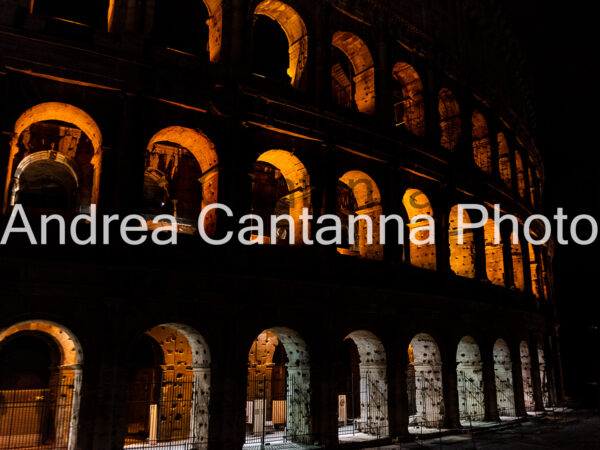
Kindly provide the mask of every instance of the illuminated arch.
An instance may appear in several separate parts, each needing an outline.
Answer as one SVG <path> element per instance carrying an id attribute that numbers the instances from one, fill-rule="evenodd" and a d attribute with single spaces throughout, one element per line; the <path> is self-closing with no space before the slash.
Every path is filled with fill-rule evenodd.
<path id="1" fill-rule="evenodd" d="M 295 237 L 295 242 L 298 244 L 302 242 L 302 223 L 300 219 L 303 208 L 308 208 L 310 211 L 311 205 L 310 178 L 307 170 L 301 161 L 291 152 L 284 150 L 269 150 L 258 157 L 257 162 L 264 162 L 270 164 L 278 169 L 285 180 L 289 192 L 284 199 L 289 203 L 289 210 L 288 214 L 294 219 Z M 265 234 L 269 234 L 270 230 L 265 230 Z"/>
<path id="2" fill-rule="evenodd" d="M 394 79 L 399 83 L 401 90 L 401 95 L 396 95 L 400 101 L 396 102 L 394 106 L 396 118 L 395 119 L 396 124 L 403 124 L 408 131 L 416 135 L 421 137 L 425 136 L 425 111 L 423 93 L 423 86 L 418 74 L 412 66 L 404 62 L 397 62 L 392 71 Z"/>
<path id="3" fill-rule="evenodd" d="M 496 394 L 498 412 L 500 416 L 515 416 L 515 408 L 512 369 L 512 364 L 509 347 L 503 339 L 498 339 L 495 343 L 493 347 L 494 370 L 495 374 Z"/>
<path id="4" fill-rule="evenodd" d="M 19 333 L 39 333 L 50 337 L 60 351 L 60 364 L 55 368 L 56 373 L 52 375 L 54 379 L 49 387 L 48 398 L 56 404 L 51 405 L 55 413 L 54 428 L 54 444 L 62 448 L 73 450 L 77 448 L 77 434 L 79 419 L 79 408 L 81 391 L 83 354 L 82 346 L 77 338 L 69 329 L 55 322 L 44 320 L 31 320 L 17 323 L 0 331 L 0 344 Z"/>
<path id="5" fill-rule="evenodd" d="M 375 114 L 375 71 L 373 58 L 366 44 L 357 36 L 350 32 L 342 31 L 338 31 L 334 33 L 332 40 L 332 45 L 344 53 L 351 63 L 353 68 L 354 74 L 353 80 L 351 80 L 354 85 L 354 99 L 357 107 L 360 112 L 371 115 Z"/>
<path id="6" fill-rule="evenodd" d="M 472 137 L 473 153 L 475 162 L 480 169 L 486 173 L 491 174 L 492 172 L 492 158 L 490 141 L 487 123 L 484 117 L 479 111 L 475 111 L 472 116 Z"/>
<path id="7" fill-rule="evenodd" d="M 525 187 L 526 189 L 525 180 L 525 174 L 523 162 L 521 155 L 519 151 L 515 151 L 515 161 L 517 180 L 517 185 L 519 194 L 523 199 L 525 196 Z"/>
<path id="8" fill-rule="evenodd" d="M 442 380 L 442 361 L 438 346 L 434 338 L 426 333 L 418 333 L 411 341 L 408 348 L 408 356 L 409 362 L 407 374 L 407 386 L 409 402 L 410 425 L 424 426 L 430 428 L 437 428 L 443 420 L 444 414 L 444 406 Z"/>
<path id="9" fill-rule="evenodd" d="M 472 229 L 463 230 L 459 230 L 458 217 L 458 204 L 451 208 L 449 219 L 449 236 L 450 258 L 450 266 L 452 271 L 457 275 L 469 278 L 475 278 L 475 243 Z M 463 222 L 466 224 L 471 222 L 467 212 L 463 210 Z M 458 244 L 458 238 L 461 231 L 463 235 L 463 244 Z"/>
<path id="10" fill-rule="evenodd" d="M 298 88 L 306 65 L 308 52 L 308 33 L 304 22 L 296 10 L 287 4 L 278 0 L 264 0 L 255 7 L 254 14 L 259 14 L 264 15 L 277 22 L 281 27 L 285 33 L 289 44 L 289 66 L 287 73 L 291 79 L 291 84 Z"/>
<path id="11" fill-rule="evenodd" d="M 513 243 L 513 239 L 514 235 L 511 233 L 511 251 L 513 271 L 513 279 L 515 287 L 522 292 L 524 292 L 525 288 L 524 270 L 523 263 L 523 257 L 520 242 L 518 238 L 516 244 Z"/>
<path id="12" fill-rule="evenodd" d="M 526 411 L 535 411 L 535 406 L 531 367 L 531 359 L 528 344 L 524 341 L 520 341 L 520 353 L 521 369 L 523 382 L 524 402 Z"/>
<path id="13" fill-rule="evenodd" d="M 161 355 L 159 360 L 154 362 L 154 372 L 159 371 L 160 376 L 148 378 L 148 367 L 129 367 L 136 376 L 132 378 L 129 390 L 128 421 L 133 419 L 133 431 L 135 436 L 139 424 L 134 413 L 142 407 L 142 414 L 154 402 L 159 405 L 156 414 L 157 425 L 154 437 L 152 431 L 152 419 L 146 420 L 144 425 L 148 427 L 149 439 L 163 442 L 186 441 L 187 445 L 206 444 L 208 439 L 209 409 L 211 381 L 210 375 L 211 355 L 205 339 L 192 327 L 178 323 L 164 323 L 148 330 L 143 334 L 150 338 Z M 136 396 L 139 391 L 156 391 L 156 385 L 160 385 L 160 392 L 153 402 L 145 396 L 142 400 Z"/>
<path id="14" fill-rule="evenodd" d="M 456 356 L 457 369 L 457 381 L 459 404 L 460 420 L 483 420 L 485 415 L 482 364 L 481 356 L 479 347 L 474 339 L 470 336 L 464 336 L 458 344 Z"/>
<path id="15" fill-rule="evenodd" d="M 403 199 L 403 204 L 406 210 L 409 221 L 412 221 L 415 216 L 420 215 L 426 215 L 434 218 L 433 210 L 430 202 L 426 195 L 421 191 L 416 189 L 408 189 L 405 193 Z M 426 269 L 435 270 L 437 265 L 436 258 L 436 248 L 434 243 L 417 244 L 410 241 L 410 261 L 412 265 Z M 415 233 L 415 236 L 418 241 L 426 241 L 431 237 L 428 229 L 424 228 Z M 423 227 L 427 226 L 429 222 L 424 219 L 414 223 L 406 224 L 410 229 Z"/>
<path id="16" fill-rule="evenodd" d="M 36 123 L 54 120 L 70 124 L 80 129 L 87 137 L 91 143 L 94 154 L 91 160 L 91 164 L 93 169 L 92 180 L 91 193 L 89 201 L 91 205 L 98 202 L 102 155 L 101 147 L 102 143 L 102 135 L 98 126 L 94 120 L 84 111 L 72 105 L 58 102 L 48 102 L 36 105 L 24 112 L 17 120 L 14 127 L 14 135 L 11 141 L 11 148 L 7 170 L 7 175 L 4 193 L 4 212 L 8 205 L 8 195 L 11 182 L 13 175 L 13 170 L 15 157 L 19 151 L 19 139 L 22 133 L 32 125 Z"/>
<path id="17" fill-rule="evenodd" d="M 312 431 L 310 396 L 310 360 L 307 345 L 298 332 L 286 327 L 272 327 L 261 332 L 252 344 L 248 356 L 248 369 L 246 413 L 252 425 L 252 432 L 246 435 L 246 441 L 250 443 L 255 442 L 256 436 L 262 434 L 264 424 L 267 416 L 275 424 L 284 426 L 287 431 L 287 440 L 296 443 L 311 443 L 311 429 Z M 274 354 L 281 343 L 286 359 L 280 367 L 281 373 L 276 378 Z M 278 386 L 283 390 L 282 397 L 275 399 L 267 393 L 272 390 L 273 386 Z"/>
<path id="18" fill-rule="evenodd" d="M 356 347 L 358 354 L 358 370 L 359 374 L 358 389 L 360 400 L 360 419 L 358 423 L 359 431 L 373 436 L 382 437 L 388 435 L 388 393 L 386 353 L 383 344 L 375 334 L 367 330 L 355 330 L 345 337 L 345 341 L 352 341 Z"/>
<path id="19" fill-rule="evenodd" d="M 218 192 L 218 157 L 214 145 L 210 139 L 201 131 L 179 126 L 171 126 L 158 131 L 150 140 L 147 146 L 147 157 L 150 157 L 150 162 L 146 162 L 151 164 L 151 155 L 156 152 L 159 145 L 167 143 L 174 144 L 190 152 L 199 165 L 202 175 L 197 181 L 201 183 L 202 187 L 202 195 L 201 208 L 217 202 Z M 205 226 L 207 233 L 214 234 L 216 226 L 216 212 L 212 211 L 206 215 Z"/>
<path id="20" fill-rule="evenodd" d="M 512 181 L 511 162 L 510 153 L 507 141 L 505 135 L 501 132 L 497 134 L 498 146 L 499 168 L 502 179 L 509 189 L 513 188 L 512 187 Z"/>
<path id="21" fill-rule="evenodd" d="M 458 143 L 461 133 L 461 128 L 460 107 L 453 93 L 448 88 L 444 88 L 439 91 L 438 98 L 438 111 L 440 120 L 441 146 L 449 150 L 453 151 Z"/>
<path id="22" fill-rule="evenodd" d="M 382 214 L 381 197 L 379 189 L 374 180 L 362 171 L 353 170 L 344 174 L 339 180 L 350 189 L 357 204 L 357 209 L 351 213 L 355 215 L 365 215 L 371 218 L 373 225 L 373 244 L 367 244 L 367 225 L 361 220 L 358 225 L 358 246 L 361 257 L 373 259 L 383 259 L 383 245 L 379 244 L 380 238 L 380 218 Z"/>
<path id="23" fill-rule="evenodd" d="M 501 239 L 496 245 L 495 240 L 495 231 L 496 225 L 493 219 L 489 219 L 484 226 L 485 247 L 486 265 L 486 270 L 487 278 L 494 284 L 501 286 L 505 286 L 504 269 L 504 259 Z"/>

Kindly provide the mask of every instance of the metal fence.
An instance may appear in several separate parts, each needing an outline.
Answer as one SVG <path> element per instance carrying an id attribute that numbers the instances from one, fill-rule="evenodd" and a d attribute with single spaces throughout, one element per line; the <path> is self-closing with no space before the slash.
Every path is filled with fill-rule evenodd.
<path id="1" fill-rule="evenodd" d="M 345 384 L 346 388 L 343 392 L 338 392 L 338 435 L 342 436 L 362 433 L 371 435 L 375 438 L 387 437 L 389 432 L 388 419 L 387 386 L 379 371 L 367 372 L 362 371 L 358 380 L 352 373 Z"/>
<path id="2" fill-rule="evenodd" d="M 409 426 L 415 427 L 434 428 L 440 428 L 444 420 L 444 410 L 442 386 L 441 382 L 430 376 L 425 375 L 421 373 L 416 373 L 409 371 L 407 375 L 407 385 L 409 416 Z"/>
<path id="3" fill-rule="evenodd" d="M 281 373 L 268 376 L 260 374 L 248 376 L 246 408 L 246 444 L 252 444 L 271 445 L 277 443 L 300 442 L 310 442 L 310 418 L 308 389 L 302 384 L 306 382 L 298 375 Z"/>
<path id="4" fill-rule="evenodd" d="M 501 416 L 507 416 L 514 417 L 516 414 L 515 409 L 514 394 L 513 385 L 510 380 L 502 379 L 496 376 L 496 394 L 498 414 Z"/>
<path id="5" fill-rule="evenodd" d="M 74 387 L 74 381 L 72 377 L 67 377 L 53 380 L 47 388 L 17 389 L 0 390 L 0 449 L 23 449 L 66 450 L 68 446 Z"/>
<path id="6" fill-rule="evenodd" d="M 459 398 L 459 404 L 460 420 L 469 421 L 483 421 L 485 417 L 485 411 L 484 398 L 483 383 L 481 379 L 465 371 L 458 371 L 457 383 Z"/>
<path id="7" fill-rule="evenodd" d="M 201 391 L 195 382 L 193 374 L 183 374 L 163 374 L 160 378 L 148 377 L 130 383 L 127 406 L 127 431 L 124 448 L 129 449 L 194 450 L 204 448 L 207 444 L 206 437 L 201 436 L 198 424 L 208 422 L 208 400 L 207 393 Z"/>

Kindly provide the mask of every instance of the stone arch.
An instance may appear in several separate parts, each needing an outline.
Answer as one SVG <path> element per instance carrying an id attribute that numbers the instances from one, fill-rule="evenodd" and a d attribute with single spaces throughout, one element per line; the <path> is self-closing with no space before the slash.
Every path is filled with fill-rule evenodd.
<path id="1" fill-rule="evenodd" d="M 504 269 L 503 245 L 501 239 L 496 245 L 495 240 L 495 231 L 496 225 L 493 219 L 489 219 L 484 226 L 485 249 L 486 263 L 486 273 L 489 281 L 496 285 L 505 286 Z"/>
<path id="2" fill-rule="evenodd" d="M 332 69 L 332 79 L 340 85 L 350 89 L 353 94 L 353 101 L 359 111 L 366 114 L 373 115 L 375 112 L 375 71 L 374 62 L 371 53 L 364 41 L 354 34 L 346 31 L 336 31 L 332 38 L 332 46 L 341 51 L 348 59 L 352 66 L 352 74 L 341 73 L 343 69 L 334 65 Z"/>
<path id="3" fill-rule="evenodd" d="M 204 445 L 208 442 L 209 408 L 211 381 L 211 355 L 205 339 L 192 327 L 177 323 L 165 323 L 148 329 L 143 335 L 145 339 L 152 341 L 155 351 L 161 356 L 143 365 L 137 360 L 131 359 L 129 385 L 127 415 L 128 426 L 125 444 L 132 444 L 139 448 L 145 448 L 146 443 L 183 441 L 191 445 Z M 139 352 L 139 339 L 138 346 L 131 350 Z"/>
<path id="4" fill-rule="evenodd" d="M 367 330 L 355 330 L 346 336 L 345 341 L 351 340 L 355 345 L 358 353 L 358 360 L 360 409 L 360 418 L 356 421 L 358 430 L 364 433 L 378 437 L 388 436 L 388 390 L 386 353 L 383 344 L 375 334 Z M 338 414 L 338 421 L 342 415 Z"/>
<path id="5" fill-rule="evenodd" d="M 491 174 L 493 170 L 492 167 L 492 155 L 488 127 L 485 119 L 479 111 L 475 111 L 472 115 L 472 140 L 474 160 L 478 167 L 487 174 Z"/>
<path id="6" fill-rule="evenodd" d="M 215 147 L 211 140 L 201 131 L 179 126 L 170 126 L 159 131 L 151 138 L 147 146 L 145 166 L 144 201 L 146 213 L 161 214 L 173 214 L 178 219 L 180 231 L 193 232 L 197 223 L 198 215 L 202 209 L 211 204 L 217 202 L 218 192 L 218 158 Z M 216 228 L 216 211 L 210 211 L 205 220 L 205 231 L 210 235 L 214 235 Z M 160 191 L 170 204 L 165 205 L 163 210 L 157 206 L 152 205 L 152 194 Z M 176 191 L 183 192 L 183 198 L 172 199 L 168 197 L 170 185 Z M 197 198 L 195 191 L 188 188 L 195 183 L 201 184 L 202 199 Z"/>
<path id="7" fill-rule="evenodd" d="M 451 208 L 449 219 L 449 236 L 450 258 L 450 269 L 457 275 L 469 278 L 475 278 L 475 243 L 472 229 L 463 230 L 459 230 L 458 217 L 458 204 Z M 463 210 L 463 224 L 471 223 L 468 213 Z M 461 232 L 463 236 L 463 243 L 459 245 L 459 235 Z"/>
<path id="8" fill-rule="evenodd" d="M 461 133 L 461 128 L 460 107 L 453 93 L 448 88 L 444 88 L 439 91 L 438 98 L 438 110 L 440 121 L 441 146 L 451 151 L 453 151 L 458 143 Z"/>
<path id="9" fill-rule="evenodd" d="M 287 38 L 289 46 L 289 65 L 287 73 L 291 80 L 292 86 L 299 88 L 308 57 L 308 34 L 306 26 L 302 18 L 295 9 L 286 3 L 278 0 L 262 0 L 256 7 L 254 11 L 254 15 L 264 15 L 277 22 L 283 30 Z"/>
<path id="10" fill-rule="evenodd" d="M 303 338 L 296 331 L 286 327 L 272 327 L 261 332 L 254 342 L 249 352 L 246 415 L 246 422 L 252 431 L 246 434 L 246 443 L 260 443 L 264 433 L 266 442 L 280 439 L 285 429 L 287 440 L 297 443 L 312 443 L 312 430 L 310 400 L 310 360 L 307 346 Z M 282 359 L 276 364 L 273 358 L 279 347 L 283 347 Z M 276 387 L 280 387 L 281 391 L 278 397 L 274 392 Z"/>
<path id="11" fill-rule="evenodd" d="M 23 334 L 39 334 L 47 336 L 55 343 L 60 353 L 59 364 L 51 370 L 50 381 L 48 387 L 37 394 L 28 390 L 29 396 L 36 395 L 47 400 L 43 404 L 39 404 L 45 414 L 40 414 L 40 422 L 52 410 L 54 420 L 53 424 L 37 423 L 37 430 L 46 427 L 52 427 L 54 436 L 54 445 L 71 450 L 75 450 L 77 446 L 77 433 L 79 421 L 79 415 L 82 375 L 83 353 L 82 347 L 78 339 L 69 329 L 55 322 L 35 319 L 17 323 L 0 331 L 0 349 L 7 340 L 15 338 Z M 20 414 L 18 406 L 22 395 L 19 389 L 6 390 L 0 390 L 0 402 L 9 410 Z M 37 434 L 17 435 L 10 430 L 11 439 L 17 439 L 11 442 L 21 445 L 33 445 L 27 439 L 36 438 Z M 25 427 L 20 427 L 16 432 L 21 431 Z M 31 408 L 39 408 L 37 404 Z"/>
<path id="12" fill-rule="evenodd" d="M 368 233 L 368 229 L 365 221 L 361 220 L 357 227 L 358 242 L 355 242 L 355 247 L 361 257 L 372 259 L 383 259 L 383 245 L 379 244 L 380 238 L 380 218 L 382 214 L 381 195 L 378 187 L 374 180 L 368 175 L 362 171 L 354 170 L 345 173 L 338 181 L 338 201 L 337 203 L 338 215 L 342 216 L 342 223 L 347 223 L 347 215 L 364 215 L 370 217 L 372 222 L 372 244 L 367 244 Z M 341 195 L 339 183 L 342 184 L 343 191 L 350 192 L 355 204 L 351 205 L 341 205 L 340 202 L 344 203 Z M 355 251 L 338 248 L 338 252 L 353 254 Z"/>
<path id="13" fill-rule="evenodd" d="M 396 126 L 403 124 L 407 131 L 420 137 L 425 137 L 425 108 L 423 92 L 423 85 L 419 76 L 415 69 L 409 64 L 405 62 L 397 62 L 393 68 L 392 72 L 394 78 L 398 84 L 400 89 L 396 91 L 394 104 L 395 122 Z"/>
<path id="14" fill-rule="evenodd" d="M 535 405 L 531 367 L 531 359 L 528 344 L 524 341 L 520 341 L 520 354 L 521 368 L 523 383 L 524 402 L 526 411 L 535 411 Z"/>
<path id="15" fill-rule="evenodd" d="M 493 351 L 494 366 L 496 390 L 496 397 L 498 412 L 500 416 L 506 416 L 515 417 L 515 407 L 513 383 L 512 370 L 512 362 L 509 348 L 506 342 L 502 339 L 498 339 L 494 344 Z"/>
<path id="16" fill-rule="evenodd" d="M 253 213 L 262 217 L 265 224 L 264 235 L 270 235 L 270 215 L 289 214 L 294 221 L 295 243 L 302 244 L 302 223 L 300 219 L 303 208 L 311 209 L 311 194 L 309 173 L 304 165 L 293 153 L 286 150 L 270 150 L 261 154 L 255 164 L 255 169 L 253 175 Z M 277 183 L 281 179 L 280 188 L 276 193 L 267 188 L 269 184 Z M 261 168 L 257 167 L 258 163 L 263 163 Z M 263 180 L 265 175 L 269 180 Z M 260 169 L 262 173 L 256 172 Z"/>
<path id="17" fill-rule="evenodd" d="M 437 428 L 442 423 L 444 416 L 444 406 L 442 380 L 442 361 L 438 345 L 431 335 L 424 333 L 418 333 L 411 341 L 408 348 L 407 388 L 409 400 L 409 411 L 410 419 L 409 426 Z"/>
<path id="18" fill-rule="evenodd" d="M 89 181 L 85 182 L 78 180 L 83 190 L 80 200 L 82 206 L 98 203 L 100 177 L 102 158 L 102 135 L 98 126 L 91 116 L 81 109 L 69 104 L 57 102 L 48 102 L 36 105 L 28 109 L 19 117 L 15 123 L 8 164 L 4 195 L 4 213 L 9 205 L 8 196 L 11 184 L 15 175 L 13 173 L 14 167 L 20 163 L 22 159 L 37 151 L 47 151 L 52 150 L 54 155 L 60 154 L 71 159 L 81 158 L 77 149 L 81 140 L 80 133 L 84 134 L 92 149 L 92 155 L 77 162 L 80 166 L 91 165 Z M 36 148 L 30 141 L 30 126 L 50 121 L 57 121 L 77 127 L 80 131 L 78 136 L 73 130 L 57 125 L 53 125 L 57 130 L 55 139 L 56 149 Z"/>
<path id="19" fill-rule="evenodd" d="M 427 196 L 420 190 L 411 188 L 406 191 L 403 197 L 403 204 L 406 210 L 409 221 L 412 221 L 415 216 L 420 215 L 426 215 L 434 218 L 432 206 Z M 436 250 L 435 243 L 429 243 L 421 244 L 413 243 L 411 238 L 410 243 L 410 263 L 415 266 L 431 270 L 435 270 L 437 265 L 436 258 Z M 418 241 L 427 241 L 430 237 L 429 229 L 421 227 L 427 227 L 428 221 L 424 219 L 416 222 L 407 224 L 410 230 L 416 228 L 422 228 L 416 231 L 415 236 Z"/>
<path id="20" fill-rule="evenodd" d="M 509 189 L 512 189 L 512 178 L 511 163 L 510 152 L 506 138 L 503 132 L 497 134 L 498 147 L 499 169 L 501 177 L 504 182 Z"/>
<path id="21" fill-rule="evenodd" d="M 511 233 L 511 251 L 513 271 L 513 277 L 514 285 L 519 291 L 524 292 L 525 290 L 525 283 L 523 262 L 523 258 L 520 240 L 519 240 L 517 236 L 517 242 L 515 245 L 513 240 L 514 236 L 514 233 Z"/>
<path id="22" fill-rule="evenodd" d="M 457 383 L 458 391 L 460 420 L 473 421 L 483 420 L 485 415 L 482 363 L 480 351 L 479 347 L 475 339 L 470 336 L 465 336 L 460 341 L 457 348 L 456 358 L 457 368 Z"/>

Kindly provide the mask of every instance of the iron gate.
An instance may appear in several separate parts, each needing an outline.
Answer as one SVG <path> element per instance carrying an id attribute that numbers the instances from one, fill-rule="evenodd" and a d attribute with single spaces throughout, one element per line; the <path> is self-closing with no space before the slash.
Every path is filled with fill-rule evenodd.
<path id="1" fill-rule="evenodd" d="M 512 381 L 508 380 L 503 380 L 497 377 L 496 378 L 496 390 L 497 408 L 499 416 L 507 416 L 514 417 L 515 415 L 514 393 Z"/>
<path id="2" fill-rule="evenodd" d="M 483 385 L 482 380 L 476 380 L 475 377 L 469 377 L 465 371 L 458 371 L 458 383 L 459 403 L 460 419 L 468 421 L 483 421 L 485 417 L 485 411 Z"/>
<path id="3" fill-rule="evenodd" d="M 300 375 L 279 373 L 269 377 L 260 374 L 248 376 L 246 404 L 246 444 L 269 444 L 293 442 L 310 442 L 310 431 L 309 426 L 310 418 L 308 389 L 301 384 L 305 382 Z"/>
<path id="4" fill-rule="evenodd" d="M 423 427 L 428 428 L 440 428 L 444 420 L 444 409 L 442 387 L 441 383 L 436 380 L 421 373 L 416 373 L 410 370 L 407 375 L 407 385 L 409 416 L 409 426 Z"/>
<path id="5" fill-rule="evenodd" d="M 367 372 L 363 371 L 357 381 L 352 373 L 345 384 L 346 389 L 338 394 L 338 436 L 349 435 L 359 432 L 371 435 L 377 438 L 386 437 L 389 431 L 388 420 L 387 387 L 385 381 L 377 371 Z M 358 391 L 356 388 L 358 383 Z"/>
<path id="6" fill-rule="evenodd" d="M 51 381 L 50 386 L 46 388 L 0 390 L 0 449 L 22 449 L 67 450 L 68 446 L 74 387 L 74 377 L 61 377 L 55 381 Z"/>
<path id="7" fill-rule="evenodd" d="M 128 396 L 127 413 L 127 431 L 124 448 L 129 449 L 194 450 L 202 448 L 207 444 L 205 436 L 201 436 L 198 430 L 200 422 L 206 424 L 208 420 L 208 392 L 202 392 L 195 380 L 194 374 L 180 374 L 170 376 L 163 374 L 158 380 L 150 377 L 130 383 Z"/>

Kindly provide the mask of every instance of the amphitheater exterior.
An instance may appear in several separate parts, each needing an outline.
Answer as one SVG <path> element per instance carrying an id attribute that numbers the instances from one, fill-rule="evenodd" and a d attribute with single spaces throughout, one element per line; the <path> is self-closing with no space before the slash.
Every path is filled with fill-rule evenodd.
<path id="1" fill-rule="evenodd" d="M 406 440 L 419 433 L 522 418 L 559 404 L 563 398 L 559 334 L 552 274 L 553 242 L 533 247 L 524 238 L 524 219 L 543 210 L 544 164 L 534 140 L 535 122 L 528 69 L 498 1 L 275 0 L 208 0 L 193 2 L 158 0 L 105 0 L 55 3 L 48 0 L 0 0 L 0 162 L 2 230 L 18 203 L 32 218 L 55 213 L 68 219 L 97 205 L 98 214 L 140 214 L 152 229 L 154 216 L 168 213 L 177 217 L 178 245 L 111 243 L 82 246 L 72 242 L 31 245 L 23 232 L 0 247 L 0 448 L 78 449 L 169 448 L 239 449 L 290 443 L 328 448 Z M 271 223 L 270 214 L 291 216 L 289 221 L 276 223 L 276 245 L 209 245 L 199 237 L 195 217 L 216 201 L 232 208 L 235 219 L 218 212 L 208 213 L 204 231 L 215 240 L 224 237 L 242 215 L 252 213 Z M 462 244 L 458 239 L 457 204 L 483 204 L 490 212 L 495 204 L 519 219 L 515 230 L 508 221 L 499 225 L 501 243 L 493 243 L 494 221 L 466 233 Z M 316 218 L 332 213 L 351 237 L 331 245 L 302 245 L 298 240 L 303 207 L 312 213 L 311 237 L 323 231 Z M 351 227 L 350 215 L 372 218 L 374 236 L 386 232 L 387 244 L 368 243 L 366 222 Z M 421 245 L 408 240 L 426 215 L 435 222 L 435 243 L 426 243 L 431 231 L 417 230 Z M 381 214 L 401 216 L 406 225 L 400 228 L 379 222 Z M 83 236 L 91 230 L 83 220 L 76 228 Z M 544 231 L 534 222 L 532 233 L 540 237 Z"/>

